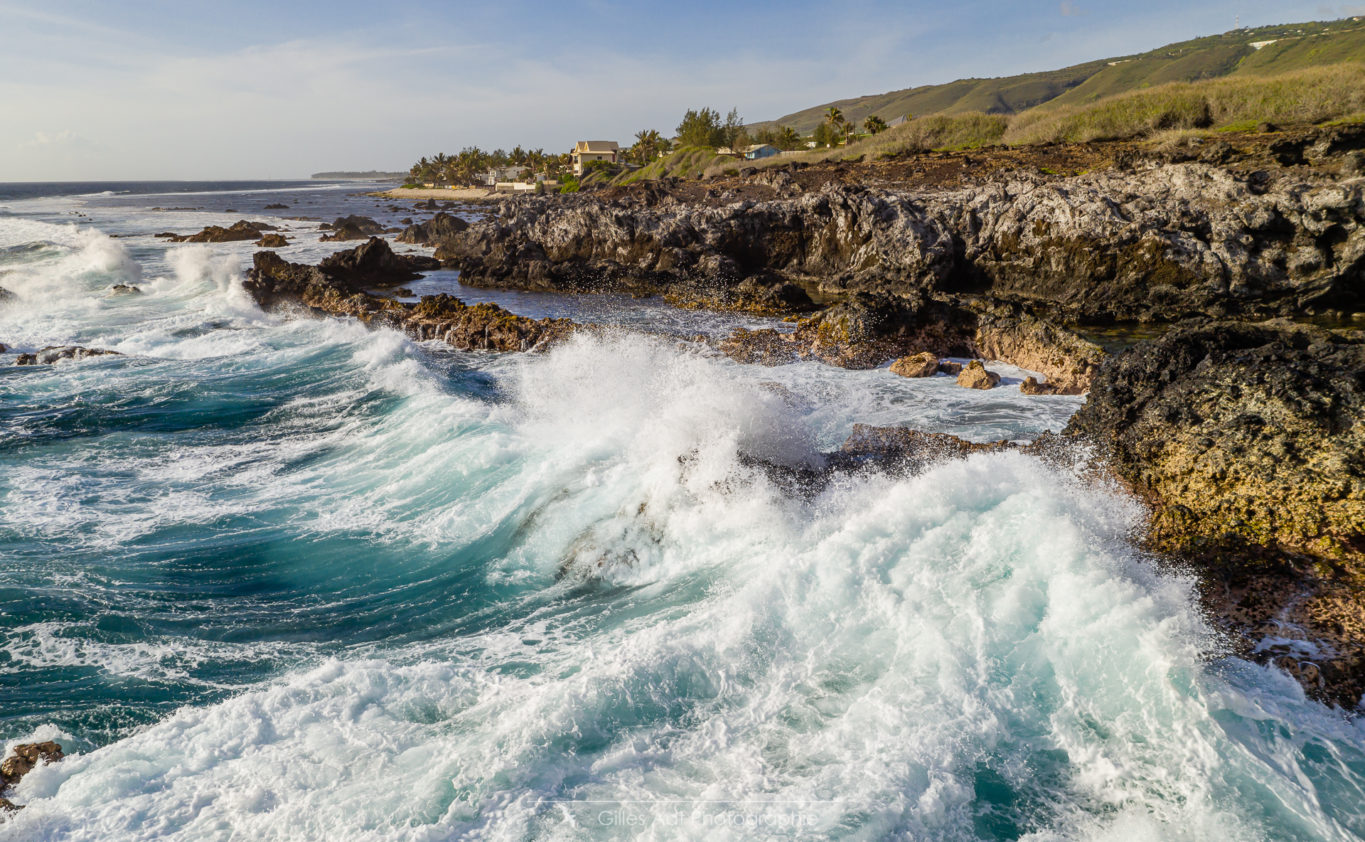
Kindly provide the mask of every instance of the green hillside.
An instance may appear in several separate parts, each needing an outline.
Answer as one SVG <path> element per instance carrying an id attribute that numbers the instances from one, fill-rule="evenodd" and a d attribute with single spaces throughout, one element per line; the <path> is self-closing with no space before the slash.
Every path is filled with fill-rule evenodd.
<path id="1" fill-rule="evenodd" d="M 1346 61 L 1365 61 L 1365 18 L 1248 28 L 1169 45 L 1145 53 L 1099 60 L 1057 70 L 990 79 L 967 79 L 836 101 L 786 115 L 773 122 L 807 133 L 823 120 L 827 107 L 836 106 L 855 124 L 874 113 L 889 121 L 905 115 L 976 113 L 1012 114 L 1043 104 L 1084 105 L 1109 96 L 1174 82 L 1192 82 L 1242 74 L 1267 75 Z M 1272 41 L 1257 48 L 1251 44 Z"/>

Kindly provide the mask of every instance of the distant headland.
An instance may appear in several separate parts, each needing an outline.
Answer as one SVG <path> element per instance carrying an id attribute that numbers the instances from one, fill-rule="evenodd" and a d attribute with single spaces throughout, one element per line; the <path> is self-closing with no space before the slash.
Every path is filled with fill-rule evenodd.
<path id="1" fill-rule="evenodd" d="M 309 178 L 316 179 L 325 179 L 334 180 L 338 179 L 361 180 L 404 179 L 409 175 L 405 172 L 373 171 L 329 171 L 314 173 Z"/>

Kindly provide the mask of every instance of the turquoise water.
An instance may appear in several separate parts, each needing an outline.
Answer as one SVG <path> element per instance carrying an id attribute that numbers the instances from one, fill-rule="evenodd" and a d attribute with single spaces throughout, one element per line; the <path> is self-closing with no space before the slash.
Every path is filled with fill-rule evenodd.
<path id="1" fill-rule="evenodd" d="M 978 455 L 912 477 L 853 477 L 811 496 L 776 485 L 746 457 L 809 465 L 860 422 L 907 425 L 984 439 L 1024 439 L 1063 425 L 1078 399 L 1020 396 L 1016 369 L 992 392 L 805 364 L 769 369 L 736 365 L 676 339 L 740 323 L 640 302 L 474 292 L 439 272 L 424 282 L 532 312 L 617 322 L 635 329 L 530 357 L 465 354 L 339 321 L 291 320 L 256 311 L 239 287 L 251 245 L 167 246 L 149 234 L 232 222 L 240 213 L 149 211 L 167 200 L 85 196 L 12 201 L 0 214 L 0 284 L 18 297 L 0 308 L 0 341 L 18 350 L 75 342 L 124 354 L 30 369 L 0 356 L 0 739 L 58 739 L 72 756 L 30 774 L 11 797 L 27 808 L 0 825 L 0 839 L 749 839 L 1355 839 L 1365 832 L 1365 731 L 1357 720 L 1308 700 L 1284 674 L 1228 657 L 1194 606 L 1192 581 L 1156 570 L 1131 544 L 1143 510 L 1122 494 L 1020 454 Z M 286 257 L 312 260 L 330 250 L 307 220 L 278 220 L 296 240 Z M 321 216 L 386 210 L 342 191 L 316 191 Z M 209 202 L 232 208 L 294 193 L 217 194 Z M 113 295 L 113 283 L 139 284 L 142 295 Z"/>

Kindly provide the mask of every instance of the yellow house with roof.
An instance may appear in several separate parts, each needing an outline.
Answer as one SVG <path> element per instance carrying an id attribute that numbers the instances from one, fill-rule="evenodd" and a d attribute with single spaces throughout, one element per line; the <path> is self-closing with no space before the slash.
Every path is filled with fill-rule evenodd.
<path id="1" fill-rule="evenodd" d="M 606 161 L 612 163 L 617 163 L 620 151 L 619 143 L 613 141 L 595 140 L 588 141 L 578 141 L 571 153 L 574 175 L 582 177 L 584 165 L 594 161 Z"/>

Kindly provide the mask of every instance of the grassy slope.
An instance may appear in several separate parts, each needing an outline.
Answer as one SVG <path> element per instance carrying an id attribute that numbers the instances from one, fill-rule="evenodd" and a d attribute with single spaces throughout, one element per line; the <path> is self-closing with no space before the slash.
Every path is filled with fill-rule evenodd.
<path id="1" fill-rule="evenodd" d="M 1146 53 L 1087 63 L 1059 70 L 992 79 L 969 79 L 843 100 L 795 112 L 774 121 L 808 133 L 821 121 L 830 104 L 840 108 L 847 119 L 860 123 L 870 113 L 891 120 L 903 115 L 954 114 L 977 111 L 994 114 L 1012 114 L 1046 103 L 1081 105 L 1114 95 L 1175 82 L 1191 82 L 1238 74 L 1267 75 L 1345 61 L 1365 61 L 1365 21 L 1314 22 L 1246 29 L 1169 45 Z M 1257 51 L 1249 46 L 1250 42 L 1282 39 Z"/>

